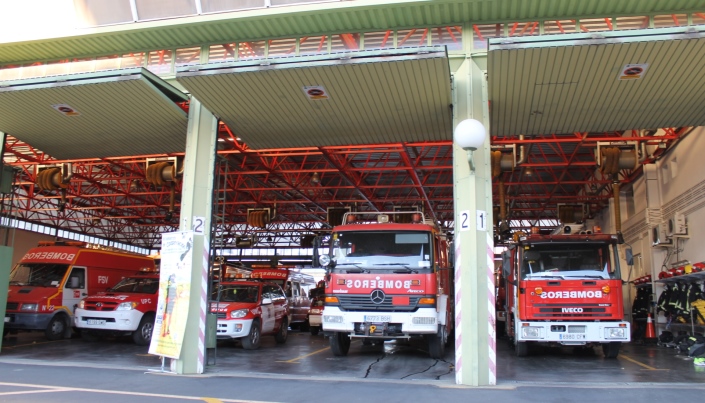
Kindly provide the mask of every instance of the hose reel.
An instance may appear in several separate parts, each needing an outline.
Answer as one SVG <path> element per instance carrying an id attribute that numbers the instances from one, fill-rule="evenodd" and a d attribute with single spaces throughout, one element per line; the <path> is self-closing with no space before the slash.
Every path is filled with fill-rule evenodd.
<path id="1" fill-rule="evenodd" d="M 264 229 L 273 219 L 275 214 L 268 208 L 263 208 L 259 209 L 247 209 L 247 224 L 251 226 L 256 228 L 260 228 Z"/>
<path id="2" fill-rule="evenodd" d="M 60 212 L 65 211 L 67 191 L 71 179 L 73 175 L 70 164 L 66 164 L 60 166 L 40 167 L 36 177 L 36 185 L 41 191 L 52 192 L 58 190 L 60 190 L 61 199 L 58 204 L 58 208 Z"/>
<path id="3" fill-rule="evenodd" d="M 178 183 L 177 178 L 183 172 L 177 172 L 177 162 L 175 158 L 171 158 L 167 160 L 147 160 L 146 175 L 145 174 L 146 181 L 156 187 L 169 186 L 170 190 L 169 210 L 165 216 L 166 221 L 171 221 L 175 210 L 175 198 L 176 184 Z"/>

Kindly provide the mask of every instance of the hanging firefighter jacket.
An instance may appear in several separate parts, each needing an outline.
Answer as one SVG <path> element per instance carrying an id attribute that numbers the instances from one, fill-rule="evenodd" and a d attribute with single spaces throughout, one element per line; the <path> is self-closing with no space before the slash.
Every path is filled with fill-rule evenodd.
<path id="1" fill-rule="evenodd" d="M 663 311 L 667 317 L 674 316 L 678 314 L 678 305 L 682 295 L 683 295 L 678 284 L 672 283 L 674 284 L 668 284 L 666 285 L 657 302 L 657 313 Z"/>
<path id="2" fill-rule="evenodd" d="M 647 318 L 649 311 L 650 304 L 653 300 L 653 293 L 651 287 L 645 287 L 643 288 L 638 288 L 636 296 L 633 302 L 632 308 L 632 312 L 633 318 Z"/>

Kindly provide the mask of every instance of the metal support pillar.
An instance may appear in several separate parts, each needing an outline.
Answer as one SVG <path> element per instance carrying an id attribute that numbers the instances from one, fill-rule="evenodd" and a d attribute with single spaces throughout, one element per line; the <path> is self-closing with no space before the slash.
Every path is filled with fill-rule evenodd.
<path id="1" fill-rule="evenodd" d="M 13 248 L 8 246 L 0 246 L 0 290 L 8 290 L 9 286 L 9 275 L 12 267 L 12 262 Z M 0 324 L 0 332 L 4 332 L 4 320 L 6 313 L 7 298 L 8 296 L 7 292 L 0 292 L 0 316 L 3 320 Z M 2 347 L 2 337 L 0 337 L 0 350 Z"/>
<path id="2" fill-rule="evenodd" d="M 171 370 L 179 374 L 198 374 L 203 373 L 205 354 L 205 341 L 208 267 L 209 263 L 210 231 L 213 191 L 213 174 L 215 163 L 215 154 L 217 138 L 217 118 L 193 97 L 190 102 L 186 147 L 180 216 L 180 231 L 194 230 L 194 239 L 192 259 L 191 288 L 188 313 L 180 359 L 172 360 Z"/>
<path id="3" fill-rule="evenodd" d="M 484 144 L 473 153 L 475 172 L 470 169 L 467 152 L 457 145 L 453 146 L 454 195 L 455 215 L 455 279 L 456 293 L 455 297 L 456 333 L 455 343 L 456 363 L 456 383 L 474 386 L 496 385 L 494 257 L 490 152 L 489 134 Z M 463 120 L 471 118 L 480 121 L 489 133 L 488 98 L 487 81 L 485 75 L 486 56 L 468 56 L 454 74 L 454 127 Z"/>

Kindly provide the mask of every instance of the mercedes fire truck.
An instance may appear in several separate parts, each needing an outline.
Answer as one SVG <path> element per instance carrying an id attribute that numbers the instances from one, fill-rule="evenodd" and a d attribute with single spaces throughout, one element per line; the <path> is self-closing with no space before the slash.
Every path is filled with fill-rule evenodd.
<path id="1" fill-rule="evenodd" d="M 605 358 L 615 358 L 618 354 L 622 343 L 630 342 L 630 325 L 624 319 L 622 284 L 619 264 L 617 235 L 594 233 L 576 225 L 566 225 L 549 235 L 516 233 L 515 240 L 503 254 L 503 273 L 505 278 L 507 311 L 506 332 L 513 342 L 517 356 L 527 356 L 531 344 L 541 343 L 567 346 L 588 347 L 601 344 Z"/>
<path id="2" fill-rule="evenodd" d="M 332 351 L 337 356 L 347 356 L 352 338 L 362 338 L 364 342 L 380 342 L 397 339 L 423 338 L 427 344 L 430 357 L 438 359 L 444 356 L 446 343 L 453 327 L 453 289 L 452 268 L 449 259 L 449 242 L 434 222 L 425 219 L 421 212 L 386 212 L 364 213 L 356 212 L 344 214 L 343 224 L 333 228 L 328 252 L 320 255 L 319 262 L 326 270 L 326 281 L 322 328 L 324 335 L 329 338 Z"/>

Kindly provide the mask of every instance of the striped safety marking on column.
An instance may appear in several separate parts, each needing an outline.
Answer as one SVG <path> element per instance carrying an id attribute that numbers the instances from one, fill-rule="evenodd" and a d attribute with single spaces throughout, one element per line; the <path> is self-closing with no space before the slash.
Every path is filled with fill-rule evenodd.
<path id="1" fill-rule="evenodd" d="M 206 321 L 207 299 L 208 272 L 209 264 L 209 240 L 207 236 L 204 236 L 203 248 L 202 269 L 200 303 L 199 334 L 198 354 L 197 371 L 199 374 L 204 372 L 205 354 L 205 335 Z"/>
<path id="2" fill-rule="evenodd" d="M 455 237 L 455 278 L 454 282 L 455 292 L 455 364 L 456 384 L 462 384 L 462 351 L 461 347 L 462 341 L 462 333 L 461 320 L 462 316 L 461 303 L 461 271 L 462 264 L 460 242 L 460 237 Z"/>
<path id="3" fill-rule="evenodd" d="M 488 317 L 489 321 L 488 326 L 489 362 L 489 385 L 496 385 L 496 305 L 494 264 L 494 245 L 492 235 L 489 230 L 487 233 L 487 266 L 488 305 Z"/>

